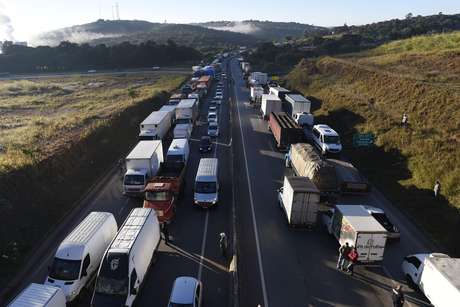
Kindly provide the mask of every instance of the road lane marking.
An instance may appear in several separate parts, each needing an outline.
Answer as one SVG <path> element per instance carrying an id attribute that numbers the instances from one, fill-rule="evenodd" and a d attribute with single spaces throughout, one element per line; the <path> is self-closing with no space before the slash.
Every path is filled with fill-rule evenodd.
<path id="1" fill-rule="evenodd" d="M 246 174 L 246 178 L 248 183 L 248 188 L 250 199 L 251 211 L 252 215 L 253 229 L 255 237 L 258 263 L 259 270 L 263 296 L 264 303 L 263 307 L 269 307 L 266 289 L 265 280 L 262 262 L 258 232 L 257 224 L 255 216 L 255 211 L 254 207 L 252 190 L 247 160 L 247 156 L 246 152 L 244 135 L 243 131 L 238 103 L 239 100 L 236 91 L 235 93 L 236 107 L 239 121 L 240 131 L 242 141 L 244 158 Z M 233 89 L 235 90 L 235 86 Z"/>
<path id="2" fill-rule="evenodd" d="M 207 211 L 206 214 L 205 218 L 205 222 L 203 234 L 201 249 L 200 256 L 199 268 L 198 272 L 197 279 L 201 281 L 202 272 L 203 268 L 204 257 L 206 245 L 207 232 L 209 216 L 209 211 Z"/>

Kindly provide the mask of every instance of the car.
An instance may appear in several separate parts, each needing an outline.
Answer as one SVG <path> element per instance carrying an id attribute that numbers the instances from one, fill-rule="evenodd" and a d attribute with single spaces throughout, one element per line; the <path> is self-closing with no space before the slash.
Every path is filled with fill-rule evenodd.
<path id="1" fill-rule="evenodd" d="M 421 267 L 427 257 L 436 257 L 449 258 L 449 256 L 445 254 L 439 253 L 430 253 L 432 254 L 424 253 L 419 254 L 415 254 L 406 256 L 403 261 L 401 265 L 401 269 L 409 286 L 412 288 L 417 289 L 418 287 L 418 283 L 420 280 Z"/>
<path id="2" fill-rule="evenodd" d="M 214 99 L 211 101 L 213 103 L 211 104 L 220 105 L 222 101 L 221 99 Z"/>
<path id="3" fill-rule="evenodd" d="M 389 219 L 385 213 L 382 209 L 370 206 L 361 206 L 378 221 L 388 232 L 387 238 L 390 239 L 400 239 L 400 232 L 397 226 L 394 225 Z"/>
<path id="4" fill-rule="evenodd" d="M 178 307 L 182 306 L 197 307 L 201 307 L 202 303 L 202 293 L 203 289 L 202 283 L 198 280 L 192 277 L 183 276 L 177 278 L 174 282 L 169 300 L 168 307 Z"/>
<path id="5" fill-rule="evenodd" d="M 219 134 L 219 130 L 218 123 L 216 122 L 210 122 L 208 126 L 208 136 L 217 137 Z"/>
<path id="6" fill-rule="evenodd" d="M 318 125 L 314 125 L 312 131 L 312 139 L 314 144 L 320 151 L 322 155 L 333 154 L 340 154 L 342 147 L 340 140 L 339 134 L 327 125 L 320 124 Z"/>
<path id="7" fill-rule="evenodd" d="M 158 66 L 154 66 L 153 65 L 152 70 L 158 70 L 161 68 Z"/>
<path id="8" fill-rule="evenodd" d="M 91 73 L 95 73 L 98 71 L 94 69 L 90 69 L 92 70 L 89 70 L 86 72 Z"/>
<path id="9" fill-rule="evenodd" d="M 215 99 L 223 99 L 223 95 L 219 94 L 216 94 L 214 98 Z"/>
<path id="10" fill-rule="evenodd" d="M 223 82 L 219 82 L 217 86 L 219 87 L 223 87 L 224 86 Z"/>
<path id="11" fill-rule="evenodd" d="M 210 105 L 208 111 L 211 112 L 217 112 L 217 107 L 214 105 Z"/>
<path id="12" fill-rule="evenodd" d="M 223 90 L 219 89 L 216 90 L 216 95 L 223 95 Z"/>
<path id="13" fill-rule="evenodd" d="M 200 140 L 200 144 L 199 149 L 201 153 L 206 153 L 212 151 L 212 147 L 211 138 L 208 136 L 202 136 Z"/>
<path id="14" fill-rule="evenodd" d="M 216 124 L 218 120 L 217 116 L 217 113 L 215 112 L 209 112 L 208 115 L 208 122 L 216 122 Z"/>

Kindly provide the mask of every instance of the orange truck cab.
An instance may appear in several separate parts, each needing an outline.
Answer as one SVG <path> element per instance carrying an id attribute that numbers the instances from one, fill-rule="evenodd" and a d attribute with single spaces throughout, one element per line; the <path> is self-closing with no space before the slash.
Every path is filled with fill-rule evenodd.
<path id="1" fill-rule="evenodd" d="M 145 197 L 143 207 L 146 208 L 153 208 L 157 213 L 158 218 L 160 223 L 168 223 L 173 219 L 175 212 L 175 202 L 176 194 L 173 188 L 173 184 L 168 182 L 151 182 L 146 186 L 145 191 Z"/>

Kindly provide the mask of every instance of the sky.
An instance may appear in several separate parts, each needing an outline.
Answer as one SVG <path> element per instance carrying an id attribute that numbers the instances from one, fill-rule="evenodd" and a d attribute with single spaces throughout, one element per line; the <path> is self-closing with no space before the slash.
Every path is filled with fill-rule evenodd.
<path id="1" fill-rule="evenodd" d="M 238 21 L 250 19 L 277 21 L 292 21 L 317 25 L 321 26 L 352 25 L 364 24 L 396 18 L 403 18 L 409 11 L 415 15 L 430 15 L 439 13 L 450 14 L 460 13 L 460 0 L 387 0 L 383 1 L 361 0 L 324 0 L 320 1 L 302 0 L 232 0 L 228 1 L 216 0 L 201 0 L 197 1 L 173 0 L 162 1 L 156 0 L 0 0 L 0 41 L 6 39 L 12 39 L 16 41 L 28 41 L 39 33 L 64 27 L 96 21 L 98 18 L 113 19 L 112 9 L 118 2 L 120 19 L 134 19 L 154 22 L 183 23 L 222 20 L 232 20 Z"/>

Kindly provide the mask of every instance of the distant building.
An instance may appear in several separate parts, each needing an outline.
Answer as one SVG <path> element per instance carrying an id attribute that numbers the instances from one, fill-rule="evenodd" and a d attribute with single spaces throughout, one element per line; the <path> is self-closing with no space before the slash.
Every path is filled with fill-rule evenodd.
<path id="1" fill-rule="evenodd" d="M 25 46 L 27 47 L 28 45 L 29 44 L 25 41 L 18 41 L 14 42 L 14 45 Z"/>

